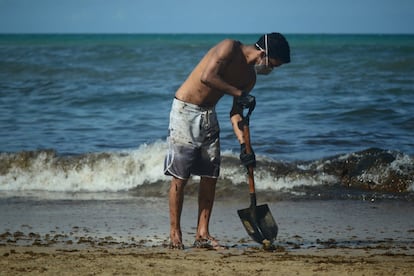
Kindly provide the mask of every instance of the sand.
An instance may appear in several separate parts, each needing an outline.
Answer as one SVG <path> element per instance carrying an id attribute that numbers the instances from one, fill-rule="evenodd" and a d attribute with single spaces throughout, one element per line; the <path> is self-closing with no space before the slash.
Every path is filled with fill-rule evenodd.
<path id="1" fill-rule="evenodd" d="M 413 275 L 414 269 L 414 256 L 399 254 L 381 253 L 376 250 L 360 249 L 336 249 L 312 250 L 297 252 L 270 252 L 252 248 L 242 250 L 238 249 L 232 249 L 217 251 L 197 249 L 187 249 L 183 251 L 177 251 L 159 247 L 151 248 L 117 249 L 108 248 L 60 249 L 37 246 L 24 247 L 4 246 L 0 248 L 0 275 Z"/>
<path id="2" fill-rule="evenodd" d="M 186 198 L 182 217 L 183 239 L 186 249 L 182 251 L 168 249 L 168 202 L 162 198 L 139 198 L 133 197 L 88 199 L 76 197 L 70 198 L 59 198 L 49 199 L 9 197 L 0 199 L 0 275 L 414 275 L 414 222 L 412 218 L 414 207 L 412 202 L 383 201 L 379 202 L 322 200 L 269 202 L 269 206 L 279 226 L 279 233 L 272 249 L 267 251 L 248 237 L 236 213 L 237 209 L 248 207 L 245 202 L 217 199 L 209 231 L 229 249 L 217 251 L 192 248 L 196 219 L 197 206 L 195 198 Z"/>

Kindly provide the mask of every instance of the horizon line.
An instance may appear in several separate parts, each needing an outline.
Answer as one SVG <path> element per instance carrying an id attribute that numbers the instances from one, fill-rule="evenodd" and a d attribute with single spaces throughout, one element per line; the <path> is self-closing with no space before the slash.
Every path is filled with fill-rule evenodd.
<path id="1" fill-rule="evenodd" d="M 0 35 L 229 35 L 227 34 L 236 35 L 260 35 L 266 32 L 248 32 L 244 33 L 240 32 L 183 32 L 0 32 Z M 414 33 L 404 32 L 399 33 L 395 32 L 331 32 L 284 32 L 281 34 L 288 35 L 414 35 Z"/>

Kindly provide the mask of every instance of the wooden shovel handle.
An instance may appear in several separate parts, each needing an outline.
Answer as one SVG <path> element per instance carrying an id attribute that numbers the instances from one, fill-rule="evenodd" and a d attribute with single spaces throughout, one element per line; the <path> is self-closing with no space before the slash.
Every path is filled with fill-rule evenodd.
<path id="1" fill-rule="evenodd" d="M 252 153 L 252 150 L 250 140 L 250 132 L 248 123 L 244 123 L 243 126 L 243 134 L 245 142 L 246 148 L 246 153 L 248 154 Z M 249 165 L 247 169 L 248 171 L 248 178 L 249 190 L 250 194 L 255 194 L 255 187 L 254 176 L 253 165 Z"/>

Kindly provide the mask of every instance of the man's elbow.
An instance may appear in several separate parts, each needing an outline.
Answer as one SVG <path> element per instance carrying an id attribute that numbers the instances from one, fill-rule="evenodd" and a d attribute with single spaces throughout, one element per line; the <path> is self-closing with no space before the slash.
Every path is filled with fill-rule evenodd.
<path id="1" fill-rule="evenodd" d="M 204 72 L 201 76 L 200 81 L 205 85 L 211 87 L 213 82 L 213 78 L 211 74 Z"/>
<path id="2" fill-rule="evenodd" d="M 230 120 L 234 120 L 236 118 L 236 120 L 239 120 L 242 116 L 242 114 L 240 110 L 236 108 L 232 108 L 232 109 L 229 114 Z M 234 117 L 235 116 L 236 116 L 238 117 Z"/>

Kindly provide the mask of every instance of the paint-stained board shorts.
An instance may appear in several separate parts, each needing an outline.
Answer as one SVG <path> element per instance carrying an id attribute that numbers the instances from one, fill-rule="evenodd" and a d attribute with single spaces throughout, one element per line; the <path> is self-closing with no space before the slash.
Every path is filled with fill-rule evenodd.
<path id="1" fill-rule="evenodd" d="M 216 113 L 214 108 L 205 108 L 178 100 L 174 99 L 170 115 L 169 133 L 168 142 L 168 150 L 164 164 L 164 174 L 171 175 L 181 179 L 188 179 L 191 175 L 195 175 L 214 178 L 219 177 L 220 165 L 220 153 L 219 126 Z"/>

